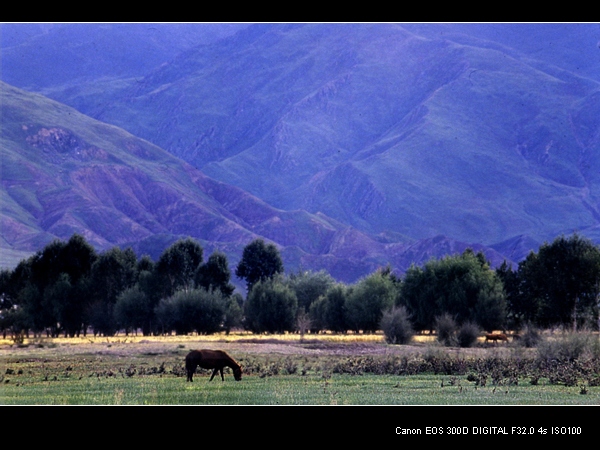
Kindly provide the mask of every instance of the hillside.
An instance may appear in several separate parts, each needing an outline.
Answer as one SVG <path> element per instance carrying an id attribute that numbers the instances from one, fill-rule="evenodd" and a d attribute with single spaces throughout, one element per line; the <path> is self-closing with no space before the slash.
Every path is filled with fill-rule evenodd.
<path id="1" fill-rule="evenodd" d="M 235 261 L 247 241 L 257 235 L 278 243 L 289 268 L 324 268 L 348 281 L 388 263 L 397 269 L 470 246 L 485 250 L 492 261 L 519 260 L 545 240 L 577 231 L 600 243 L 600 121 L 600 67 L 597 24 L 2 24 L 2 79 L 20 88 L 46 95 L 62 104 L 2 84 L 2 263 L 10 264 L 54 238 L 81 232 L 99 248 L 123 244 L 154 255 L 179 236 L 192 235 L 208 249 L 221 248 Z"/>
<path id="2" fill-rule="evenodd" d="M 439 235 L 492 246 L 523 235 L 536 242 L 553 239 L 557 234 L 579 231 L 598 239 L 598 114 L 598 81 L 588 77 L 597 66 L 590 62 L 578 71 L 579 58 L 569 57 L 568 47 L 583 33 L 580 28 L 532 28 L 529 33 L 540 42 L 549 42 L 557 51 L 521 44 L 529 31 L 519 27 L 503 34 L 496 28 L 445 25 L 441 28 L 395 24 L 262 24 L 250 26 L 229 37 L 187 50 L 122 90 L 84 97 L 63 93 L 64 99 L 96 118 L 117 125 L 164 148 L 216 179 L 239 187 L 279 209 L 319 212 L 368 234 L 397 233 L 415 241 Z"/>
<path id="3" fill-rule="evenodd" d="M 245 245 L 258 236 L 273 241 L 280 247 L 287 271 L 302 267 L 317 270 L 325 268 L 339 279 L 350 282 L 390 262 L 395 269 L 406 266 L 405 253 L 410 246 L 407 242 L 383 242 L 320 214 L 311 214 L 301 210 L 289 211 L 278 210 L 238 188 L 214 180 L 159 148 L 116 127 L 99 122 L 55 101 L 1 83 L 2 125 L 1 141 L 2 185 L 0 227 L 2 239 L 0 246 L 4 265 L 11 265 L 24 256 L 39 249 L 55 238 L 66 240 L 75 232 L 80 233 L 100 251 L 115 246 L 129 246 L 156 259 L 165 247 L 179 237 L 190 236 L 200 241 L 208 254 L 217 248 L 229 255 L 232 265 L 238 260 Z M 490 249 L 490 257 L 501 258 Z"/>
<path id="4" fill-rule="evenodd" d="M 170 59 L 175 55 L 202 44 L 207 44 L 229 35 L 247 26 L 243 24 L 204 24 L 200 27 L 195 24 L 137 23 L 1 23 L 0 27 L 0 47 L 2 51 L 2 81 L 32 91 L 57 88 L 66 89 L 72 94 L 87 83 L 109 83 L 117 79 L 130 79 L 134 77 L 141 77 Z"/>

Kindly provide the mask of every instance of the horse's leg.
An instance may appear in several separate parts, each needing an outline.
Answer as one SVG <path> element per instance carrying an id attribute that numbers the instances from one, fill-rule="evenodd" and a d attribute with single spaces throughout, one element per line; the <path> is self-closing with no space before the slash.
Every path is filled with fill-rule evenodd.
<path id="1" fill-rule="evenodd" d="M 190 365 L 187 365 L 186 369 L 187 373 L 187 381 L 189 382 L 193 382 L 193 375 L 195 371 L 195 365 L 193 369 Z"/>
<path id="2" fill-rule="evenodd" d="M 223 382 L 224 380 L 223 367 L 222 369 L 221 367 L 220 372 L 222 380 Z"/>
<path id="3" fill-rule="evenodd" d="M 219 369 L 215 368 L 212 373 L 211 377 L 209 381 L 213 381 L 212 380 L 216 374 L 217 374 L 218 370 Z"/>

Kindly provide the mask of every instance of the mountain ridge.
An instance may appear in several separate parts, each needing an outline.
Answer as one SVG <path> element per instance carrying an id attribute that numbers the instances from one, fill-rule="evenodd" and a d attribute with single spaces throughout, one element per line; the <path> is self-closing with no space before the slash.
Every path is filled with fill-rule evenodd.
<path id="1" fill-rule="evenodd" d="M 146 76 L 128 91 L 121 101 L 117 98 L 95 115 L 102 120 L 117 123 L 154 142 L 216 179 L 238 186 L 279 209 L 321 212 L 371 235 L 391 230 L 418 240 L 441 234 L 463 241 L 479 242 L 489 246 L 526 233 L 538 241 L 547 240 L 566 230 L 587 229 L 596 226 L 599 200 L 586 178 L 599 164 L 594 157 L 584 163 L 591 167 L 582 174 L 580 161 L 590 157 L 585 142 L 594 144 L 596 134 L 585 135 L 599 124 L 580 104 L 595 104 L 594 94 L 600 87 L 598 82 L 549 63 L 508 47 L 506 42 L 495 43 L 476 36 L 446 34 L 441 38 L 417 34 L 418 28 L 396 24 L 259 24 L 207 46 L 192 48 Z M 544 198 L 545 208 L 536 206 Z"/>
<path id="2" fill-rule="evenodd" d="M 78 198 L 33 161 L 16 165 L 18 144 L 37 149 L 60 165 L 66 178 L 71 167 L 110 156 L 88 130 L 64 134 L 52 122 L 39 125 L 24 144 L 18 126 L 3 131 L 9 151 L 7 170 L 17 177 L 40 177 L 46 185 L 41 197 L 17 183 L 8 183 L 2 239 L 19 244 L 6 247 L 11 253 L 27 241 L 33 248 L 53 236 L 51 231 L 87 226 L 83 216 L 122 215 L 122 241 L 151 250 L 189 231 L 189 210 L 204 205 L 197 223 L 215 227 L 202 243 L 212 249 L 217 239 L 254 235 L 276 240 L 293 267 L 346 267 L 339 272 L 364 273 L 381 264 L 405 268 L 409 247 L 417 260 L 480 244 L 492 259 L 518 261 L 542 242 L 577 231 L 600 243 L 600 115 L 598 43 L 598 27 L 577 24 L 300 24 L 248 24 L 236 33 L 196 44 L 171 42 L 181 50 L 166 52 L 159 48 L 153 68 L 139 66 L 120 76 L 115 70 L 64 84 L 41 67 L 31 73 L 30 86 L 45 86 L 37 90 L 94 118 L 124 128 L 189 163 L 184 176 L 174 182 L 180 161 L 156 171 L 159 161 L 143 162 L 144 170 L 134 165 L 137 157 L 164 158 L 140 142 L 118 157 L 123 168 L 82 169 L 75 175 L 82 201 L 80 208 L 66 213 L 59 209 L 45 218 L 42 233 L 35 220 L 52 208 L 48 199 L 68 200 Z M 36 62 L 30 44 L 42 41 L 23 39 L 18 52 L 3 52 L 3 66 L 15 73 L 28 69 L 18 61 Z M 124 38 L 107 27 L 102 42 L 116 46 L 98 49 L 112 55 Z M 164 202 L 158 218 L 147 211 L 146 187 Z M 56 28 L 48 28 L 44 38 L 45 61 L 64 48 L 52 47 Z M 84 50 L 70 45 L 60 59 L 90 57 Z M 107 189 L 127 175 L 132 185 Z M 194 191 L 194 200 L 181 201 L 181 193 Z M 235 255 L 234 244 L 220 242 Z M 314 239 L 299 239 L 314 232 Z"/>
<path id="3" fill-rule="evenodd" d="M 259 236 L 279 245 L 289 271 L 302 267 L 316 270 L 327 269 L 344 281 L 352 281 L 388 263 L 401 268 L 402 252 L 406 245 L 401 243 L 383 243 L 322 214 L 311 214 L 303 210 L 289 211 L 278 210 L 239 188 L 209 178 L 200 171 L 153 145 L 111 125 L 105 125 L 55 101 L 0 83 L 3 117 L 2 138 L 2 251 L 34 252 L 54 239 L 66 240 L 74 233 L 80 233 L 100 251 L 116 246 L 127 246 L 150 253 L 156 259 L 166 245 L 183 236 L 189 236 L 199 240 L 208 251 L 224 250 L 233 263 L 240 257 L 244 246 Z"/>

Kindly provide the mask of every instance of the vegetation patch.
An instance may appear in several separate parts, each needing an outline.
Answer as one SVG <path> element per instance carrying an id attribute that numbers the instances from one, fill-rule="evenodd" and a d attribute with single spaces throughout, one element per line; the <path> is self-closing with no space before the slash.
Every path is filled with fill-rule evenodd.
<path id="1" fill-rule="evenodd" d="M 282 336 L 260 344 L 236 341 L 227 343 L 203 339 L 156 342 L 155 351 L 144 350 L 149 343 L 132 342 L 116 343 L 109 347 L 104 343 L 70 343 L 64 338 L 54 339 L 54 346 L 0 347 L 0 377 L 3 404 L 315 404 L 595 404 L 600 401 L 600 359 L 594 354 L 597 335 L 591 334 L 584 350 L 574 358 L 549 358 L 547 353 L 517 345 L 500 348 L 482 346 L 468 349 L 443 347 L 434 343 L 413 346 L 333 341 L 321 340 L 307 344 L 291 341 Z M 231 369 L 225 368 L 225 382 L 217 378 L 209 382 L 211 371 L 198 368 L 193 383 L 186 383 L 185 356 L 191 348 L 223 348 L 243 366 L 243 379 L 235 383 Z M 561 346 L 560 340 L 573 337 L 558 335 L 546 338 Z"/>

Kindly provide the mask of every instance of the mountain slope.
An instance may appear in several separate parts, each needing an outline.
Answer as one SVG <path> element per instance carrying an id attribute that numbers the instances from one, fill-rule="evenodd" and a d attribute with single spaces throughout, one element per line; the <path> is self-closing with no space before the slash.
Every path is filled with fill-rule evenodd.
<path id="1" fill-rule="evenodd" d="M 37 95 L 29 94 L 2 83 L 2 186 L 4 191 L 2 208 L 5 231 L 9 222 L 16 229 L 20 226 L 46 236 L 42 241 L 54 237 L 65 238 L 84 229 L 86 237 L 95 245 L 101 248 L 129 241 L 142 239 L 156 233 L 198 234 L 194 227 L 215 221 L 224 228 L 222 232 L 218 227 L 209 230 L 215 241 L 220 232 L 227 239 L 250 234 L 232 219 L 222 218 L 223 212 L 219 204 L 199 189 L 195 182 L 196 171 L 155 146 L 114 127 L 89 119 L 72 109 Z M 28 233 L 15 232 L 9 244 L 27 250 L 38 250 L 39 237 L 32 238 Z"/>
<path id="2" fill-rule="evenodd" d="M 159 148 L 116 127 L 99 122 L 55 101 L 0 83 L 0 98 L 2 110 L 2 129 L 0 137 L 1 179 L 0 249 L 3 256 L 3 265 L 11 265 L 5 259 L 19 257 L 38 250 L 54 238 L 67 239 L 74 233 L 80 233 L 99 250 L 129 245 L 156 258 L 165 247 L 179 237 L 190 236 L 199 240 L 208 252 L 218 249 L 229 255 L 232 265 L 238 260 L 245 245 L 258 236 L 275 242 L 280 248 L 288 271 L 301 267 L 308 269 L 327 269 L 340 280 L 351 282 L 385 264 L 401 269 L 407 266 L 405 251 L 412 243 L 405 241 L 376 239 L 321 214 L 311 214 L 303 210 L 285 211 L 276 209 L 239 188 L 214 180 Z M 491 249 L 485 249 L 497 263 L 503 257 Z M 468 244 L 459 244 L 457 248 L 464 249 Z"/>
<path id="3" fill-rule="evenodd" d="M 38 90 L 57 87 L 74 89 L 87 83 L 118 78 L 140 77 L 169 60 L 175 55 L 192 47 L 210 43 L 248 26 L 244 24 L 232 24 L 206 23 L 201 26 L 197 24 L 137 23 L 1 23 L 0 28 L 0 45 L 3 63 L 2 80 L 12 85 L 29 90 Z"/>
<path id="4" fill-rule="evenodd" d="M 550 64 L 548 52 L 538 61 L 530 47 L 510 48 L 511 40 L 490 41 L 492 36 L 481 32 L 468 35 L 468 26 L 459 27 L 460 35 L 417 34 L 421 29 L 395 24 L 261 24 L 249 27 L 228 38 L 187 51 L 104 103 L 85 111 L 95 117 L 120 126 L 155 143 L 221 181 L 238 186 L 280 209 L 319 212 L 371 235 L 391 231 L 418 240 L 444 234 L 460 241 L 493 245 L 524 234 L 538 242 L 554 238 L 557 234 L 596 229 L 600 215 L 598 189 L 598 116 L 589 112 L 596 109 L 599 82 Z"/>

